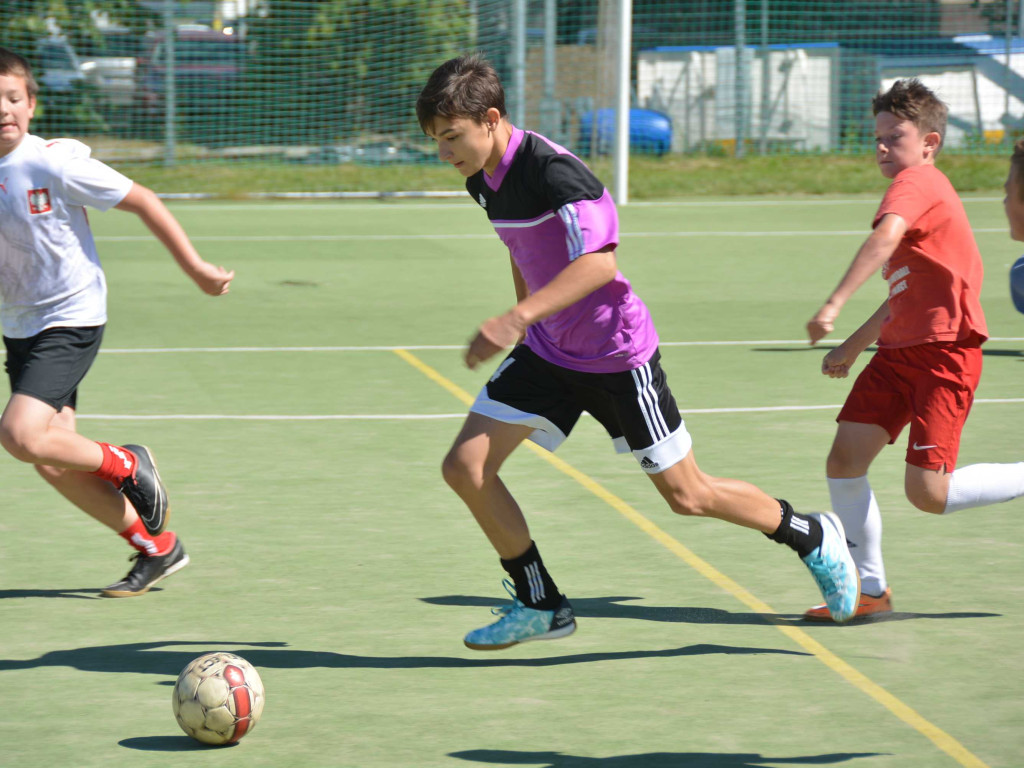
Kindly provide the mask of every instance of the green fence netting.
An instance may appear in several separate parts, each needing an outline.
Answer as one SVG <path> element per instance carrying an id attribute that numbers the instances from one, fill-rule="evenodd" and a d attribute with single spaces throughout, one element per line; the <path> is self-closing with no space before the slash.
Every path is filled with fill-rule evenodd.
<path id="1" fill-rule="evenodd" d="M 72 135 L 90 143 L 97 156 L 116 164 L 266 163 L 391 165 L 436 162 L 414 119 L 414 99 L 430 71 L 446 58 L 472 49 L 486 53 L 506 81 L 513 118 L 582 154 L 610 152 L 613 142 L 618 0 L 248 0 L 217 2 L 5 0 L 0 6 L 0 43 L 24 54 L 35 66 L 41 86 L 34 132 L 45 136 Z M 849 153 L 871 151 L 870 96 L 899 77 L 920 76 L 951 107 L 947 147 L 965 153 L 1005 152 L 1008 143 L 1024 131 L 1024 37 L 1020 28 L 1023 0 L 853 0 L 634 0 L 632 13 L 630 146 L 633 152 L 653 154 Z"/>

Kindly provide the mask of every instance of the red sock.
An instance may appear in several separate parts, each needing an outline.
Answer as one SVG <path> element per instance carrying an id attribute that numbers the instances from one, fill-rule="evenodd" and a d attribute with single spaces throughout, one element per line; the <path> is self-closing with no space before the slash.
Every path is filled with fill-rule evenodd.
<path id="1" fill-rule="evenodd" d="M 176 536 L 172 531 L 167 531 L 155 536 L 149 534 L 140 520 L 136 519 L 127 529 L 119 533 L 135 549 L 147 555 L 166 555 L 175 544 Z"/>
<path id="2" fill-rule="evenodd" d="M 101 478 L 109 481 L 119 487 L 124 479 L 132 475 L 135 469 L 137 459 L 133 453 L 125 448 L 101 442 L 97 442 L 103 452 L 103 460 L 100 468 L 92 473 Z"/>

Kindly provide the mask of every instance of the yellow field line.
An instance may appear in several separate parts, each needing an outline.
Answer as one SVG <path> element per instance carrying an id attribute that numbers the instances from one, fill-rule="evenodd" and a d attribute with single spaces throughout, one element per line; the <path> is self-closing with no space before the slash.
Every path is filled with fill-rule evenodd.
<path id="1" fill-rule="evenodd" d="M 848 682 L 875 700 L 904 722 L 920 733 L 965 768 L 990 768 L 950 735 L 929 721 L 800 629 L 791 625 L 773 622 L 777 629 Z M 591 478 L 555 455 L 530 442 L 525 442 L 527 448 L 602 500 L 707 579 L 737 599 L 753 611 L 762 614 L 776 614 L 775 610 L 664 531 L 628 504 Z M 406 350 L 395 348 L 394 353 L 467 405 L 473 404 L 474 398 L 458 386 Z"/>

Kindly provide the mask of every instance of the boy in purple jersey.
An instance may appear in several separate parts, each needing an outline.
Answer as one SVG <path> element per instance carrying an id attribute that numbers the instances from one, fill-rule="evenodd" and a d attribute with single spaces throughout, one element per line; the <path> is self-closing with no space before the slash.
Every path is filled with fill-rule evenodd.
<path id="1" fill-rule="evenodd" d="M 474 650 L 496 650 L 529 640 L 552 639 L 571 634 L 577 628 L 572 608 L 546 569 L 518 505 L 497 473 L 515 447 L 527 438 L 554 451 L 586 410 L 604 426 L 619 451 L 632 453 L 676 514 L 714 517 L 758 530 L 795 550 L 814 575 L 836 622 L 851 618 L 859 598 L 859 582 L 840 521 L 831 514 L 801 514 L 746 482 L 710 477 L 697 468 L 687 431 L 659 363 L 658 337 L 647 309 L 617 268 L 618 214 L 609 193 L 578 158 L 540 135 L 513 127 L 506 116 L 503 88 L 492 66 L 476 55 L 452 59 L 435 70 L 416 102 L 420 127 L 437 142 L 439 156 L 466 176 L 468 192 L 482 207 L 509 251 L 518 304 L 508 311 L 483 322 L 464 355 L 471 369 L 510 346 L 515 346 L 480 393 L 443 463 L 443 477 L 469 508 L 512 579 L 505 585 L 513 599 L 498 621 L 469 633 L 463 642 Z"/>

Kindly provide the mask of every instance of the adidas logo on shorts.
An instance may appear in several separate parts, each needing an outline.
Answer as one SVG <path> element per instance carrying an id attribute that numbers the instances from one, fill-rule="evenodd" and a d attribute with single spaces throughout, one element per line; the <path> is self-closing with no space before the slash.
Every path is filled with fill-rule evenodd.
<path id="1" fill-rule="evenodd" d="M 660 465 L 649 458 L 650 457 L 644 456 L 640 463 L 641 467 L 646 470 L 653 469 L 657 469 Z"/>

